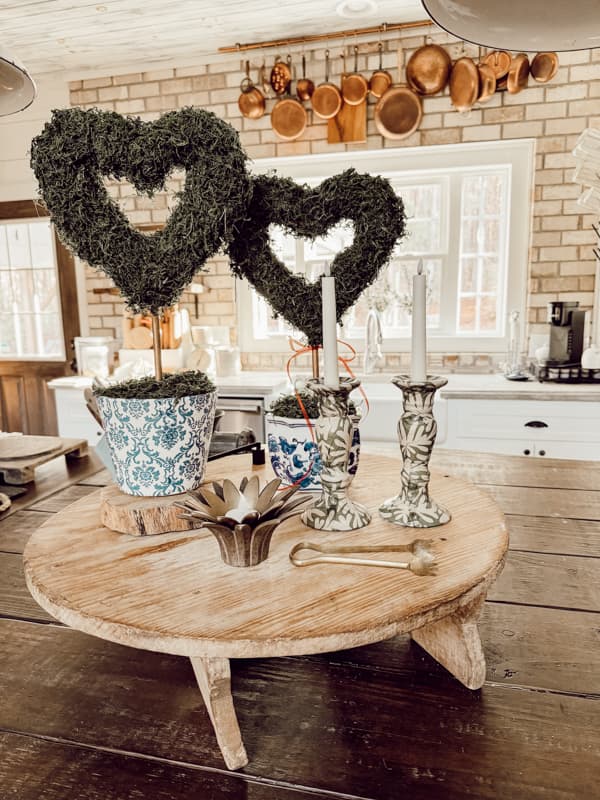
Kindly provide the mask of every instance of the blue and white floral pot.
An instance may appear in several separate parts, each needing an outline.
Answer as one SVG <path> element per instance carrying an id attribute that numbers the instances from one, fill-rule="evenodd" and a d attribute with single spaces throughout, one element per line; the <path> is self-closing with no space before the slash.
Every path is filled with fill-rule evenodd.
<path id="1" fill-rule="evenodd" d="M 321 491 L 320 475 L 322 466 L 318 447 L 312 436 L 307 423 L 304 419 L 278 417 L 271 414 L 266 414 L 266 438 L 272 467 L 277 477 L 281 480 L 283 485 L 292 485 L 300 481 L 300 491 Z M 354 420 L 354 429 L 352 445 L 350 451 L 348 472 L 354 477 L 358 467 L 360 448 L 360 436 L 357 416 Z M 314 431 L 315 420 L 311 420 Z"/>
<path id="2" fill-rule="evenodd" d="M 217 397 L 216 392 L 179 398 L 137 399 L 112 398 L 100 396 L 96 398 L 103 422 L 106 439 L 114 466 L 117 485 L 126 494 L 142 496 L 163 496 L 181 493 L 197 488 L 203 480 L 213 427 Z"/>

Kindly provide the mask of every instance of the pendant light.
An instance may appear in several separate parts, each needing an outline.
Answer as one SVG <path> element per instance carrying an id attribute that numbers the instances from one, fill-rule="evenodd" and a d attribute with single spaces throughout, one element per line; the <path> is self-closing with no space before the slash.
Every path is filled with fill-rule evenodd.
<path id="1" fill-rule="evenodd" d="M 533 52 L 548 51 L 569 51 L 600 47 L 600 0 L 501 0 L 421 0 L 426 11 L 436 24 L 458 38 L 483 46 L 501 50 Z"/>
<path id="2" fill-rule="evenodd" d="M 36 96 L 37 90 L 33 80 L 23 65 L 0 46 L 0 116 L 5 116 L 13 114 L 25 109 L 32 103 Z"/>

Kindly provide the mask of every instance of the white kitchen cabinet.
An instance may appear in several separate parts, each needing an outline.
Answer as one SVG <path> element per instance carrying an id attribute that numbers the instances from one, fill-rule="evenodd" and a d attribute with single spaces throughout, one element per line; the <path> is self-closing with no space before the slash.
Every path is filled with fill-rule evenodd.
<path id="1" fill-rule="evenodd" d="M 506 454 L 556 458 L 600 460 L 600 402 L 571 400 L 487 399 L 447 398 L 447 434 L 445 440 L 437 444 L 447 448 Z"/>

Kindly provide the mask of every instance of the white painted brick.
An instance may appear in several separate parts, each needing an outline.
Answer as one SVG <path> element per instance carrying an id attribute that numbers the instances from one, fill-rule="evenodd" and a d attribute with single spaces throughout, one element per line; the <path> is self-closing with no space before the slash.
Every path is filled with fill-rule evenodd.
<path id="1" fill-rule="evenodd" d="M 148 71 L 143 73 L 143 81 L 157 81 L 166 80 L 174 77 L 174 69 L 163 69 L 161 70 L 156 70 Z"/>
<path id="2" fill-rule="evenodd" d="M 588 85 L 579 83 L 578 84 L 552 85 L 551 83 L 546 86 L 545 98 L 547 102 L 554 102 L 566 100 L 578 100 L 583 99 L 587 96 Z"/>
<path id="3" fill-rule="evenodd" d="M 175 77 L 194 77 L 199 75 L 206 74 L 207 70 L 207 65 L 196 65 L 196 66 L 177 68 L 175 70 Z"/>
<path id="4" fill-rule="evenodd" d="M 597 80 L 600 79 L 600 66 L 599 62 L 594 64 L 589 64 L 578 66 L 574 66 L 570 67 L 570 82 Z"/>
<path id="5" fill-rule="evenodd" d="M 143 97 L 156 96 L 160 94 L 160 87 L 159 82 L 147 82 L 139 84 L 133 84 L 129 86 L 129 97 L 133 99 Z"/>
<path id="6" fill-rule="evenodd" d="M 108 76 L 104 76 L 104 77 L 84 79 L 80 82 L 83 89 L 90 89 L 108 86 L 112 84 L 112 77 Z"/>
<path id="7" fill-rule="evenodd" d="M 554 118 L 562 118 L 566 116 L 567 112 L 567 106 L 566 102 L 553 102 L 555 103 L 545 102 L 547 103 L 536 104 L 527 106 L 525 115 L 527 120 L 536 120 Z"/>
<path id="8" fill-rule="evenodd" d="M 539 121 L 532 121 L 530 122 L 526 122 L 504 123 L 502 127 L 503 138 L 525 138 L 542 136 L 543 130 L 543 122 Z"/>
<path id="9" fill-rule="evenodd" d="M 566 183 L 561 185 L 550 185 L 542 187 L 542 199 L 546 200 L 557 199 L 575 199 L 579 197 L 581 193 L 581 187 L 575 184 L 570 184 Z"/>
<path id="10" fill-rule="evenodd" d="M 144 100 L 140 99 L 135 100 L 124 100 L 115 102 L 115 108 L 117 112 L 124 114 L 134 114 L 145 110 Z"/>
<path id="11" fill-rule="evenodd" d="M 472 128 L 465 128 L 462 137 L 464 142 L 468 142 L 492 140 L 499 140 L 501 137 L 501 126 L 488 124 Z"/>
<path id="12" fill-rule="evenodd" d="M 98 98 L 100 101 L 113 100 L 124 100 L 128 98 L 128 86 L 124 85 L 122 86 L 111 86 L 98 89 Z"/>

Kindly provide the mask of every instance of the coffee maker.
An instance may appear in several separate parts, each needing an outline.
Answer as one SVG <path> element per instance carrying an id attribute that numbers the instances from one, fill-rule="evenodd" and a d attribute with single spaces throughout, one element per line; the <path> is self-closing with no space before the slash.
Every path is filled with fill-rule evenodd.
<path id="1" fill-rule="evenodd" d="M 548 321 L 550 325 L 549 352 L 547 366 L 580 366 L 584 340 L 585 316 L 587 312 L 580 310 L 578 301 L 556 301 L 548 304 Z"/>

